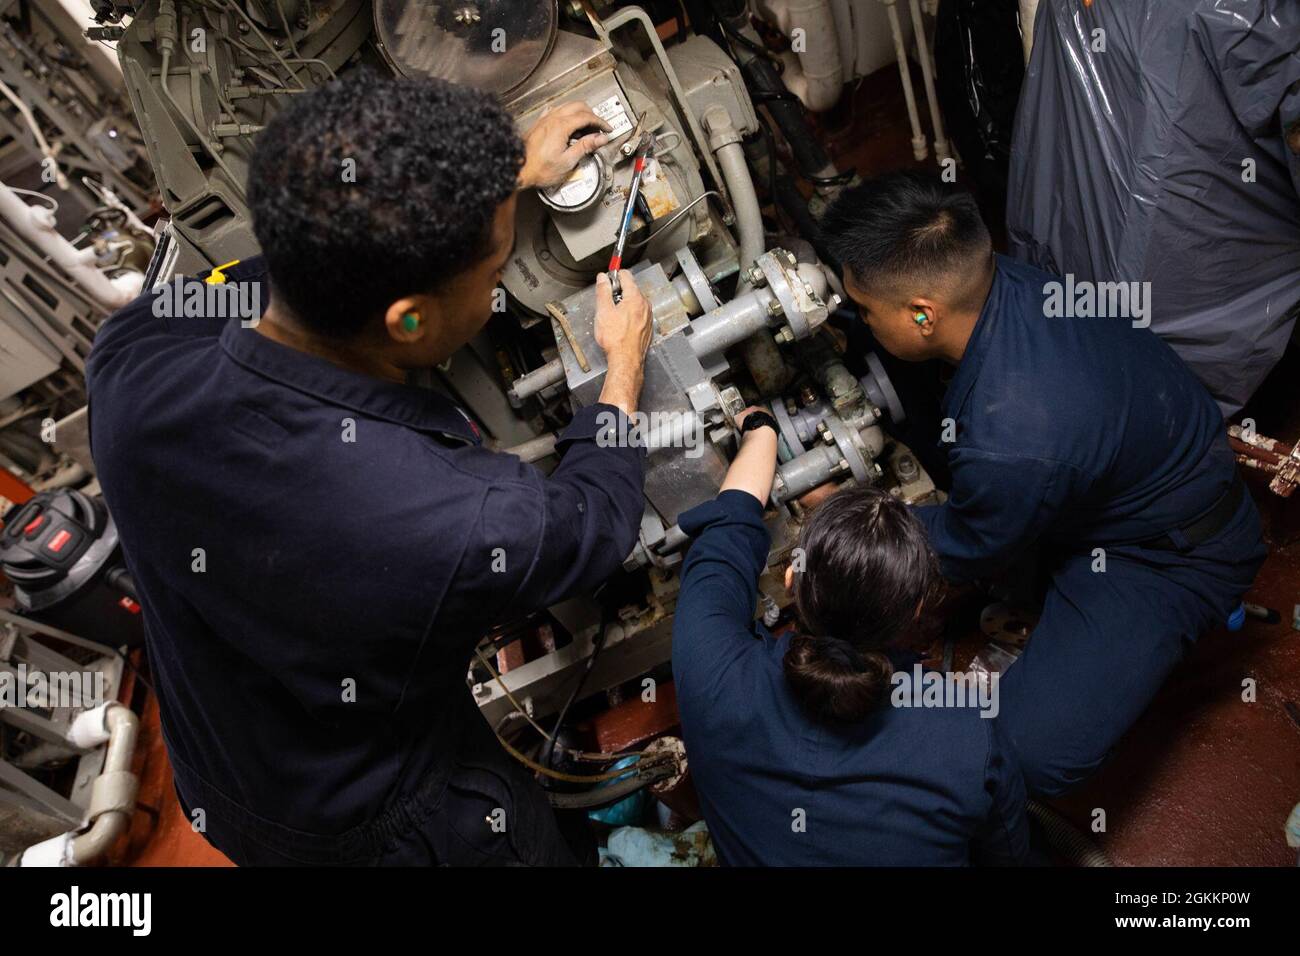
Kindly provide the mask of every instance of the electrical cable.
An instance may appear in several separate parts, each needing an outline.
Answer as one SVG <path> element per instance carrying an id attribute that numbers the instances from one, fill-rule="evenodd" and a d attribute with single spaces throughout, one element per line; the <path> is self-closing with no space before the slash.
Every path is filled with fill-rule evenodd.
<path id="1" fill-rule="evenodd" d="M 539 725 L 526 711 L 509 690 L 501 677 L 480 649 L 476 647 L 475 653 L 481 663 L 501 688 L 506 697 L 516 710 L 506 717 L 524 719 L 547 741 L 552 740 L 552 735 Z M 590 762 L 607 762 L 631 756 L 643 756 L 645 751 L 633 751 L 616 753 L 569 751 L 569 755 L 575 759 Z M 504 720 L 497 725 L 498 732 L 505 722 Z"/>
<path id="2" fill-rule="evenodd" d="M 30 107 L 22 101 L 12 89 L 4 81 L 0 79 L 0 91 L 17 109 L 34 136 L 39 150 L 48 161 L 53 164 L 57 185 L 65 191 L 69 188 L 67 178 L 58 167 L 57 158 L 57 150 L 51 147 L 37 123 Z"/>
<path id="3" fill-rule="evenodd" d="M 47 204 L 51 211 L 57 213 L 60 207 L 58 202 L 55 198 L 34 190 L 10 186 L 10 191 L 17 194 L 29 196 L 41 200 Z"/>
<path id="4" fill-rule="evenodd" d="M 620 778 L 630 773 L 639 774 L 645 769 L 669 762 L 676 766 L 677 758 L 671 751 L 664 751 L 663 755 L 667 760 L 657 754 L 645 755 L 638 755 L 638 762 L 632 766 L 590 775 L 573 774 L 555 770 L 531 759 L 515 748 L 499 734 L 497 739 L 508 753 L 522 764 L 535 772 L 556 780 L 575 783 L 599 783 Z"/>
<path id="5" fill-rule="evenodd" d="M 606 604 L 602 604 L 599 631 L 593 640 L 592 649 L 586 660 L 584 668 L 557 717 L 552 734 L 548 736 L 541 753 L 542 762 L 549 767 L 553 764 L 554 750 L 562 727 L 569 711 L 585 685 L 598 657 L 606 642 L 613 619 L 613 613 Z"/>
<path id="6" fill-rule="evenodd" d="M 773 51 L 745 36 L 724 19 L 718 18 L 718 22 L 729 39 L 739 43 L 744 46 L 757 56 L 763 57 L 772 63 L 778 74 L 783 72 L 785 64 Z"/>
<path id="7" fill-rule="evenodd" d="M 714 190 L 706 190 L 670 217 L 661 225 L 644 238 L 633 241 L 629 241 L 626 245 L 630 248 L 640 248 L 650 243 L 661 234 L 669 230 L 696 205 L 710 196 L 715 196 L 721 198 L 721 194 Z"/>

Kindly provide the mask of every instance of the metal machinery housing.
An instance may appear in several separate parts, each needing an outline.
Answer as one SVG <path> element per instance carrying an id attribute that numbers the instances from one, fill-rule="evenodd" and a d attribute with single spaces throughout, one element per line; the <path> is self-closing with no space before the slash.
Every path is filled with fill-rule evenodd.
<path id="1" fill-rule="evenodd" d="M 192 271 L 256 254 L 243 185 L 254 139 L 285 99 L 364 67 L 477 83 L 497 94 L 525 132 L 549 106 L 582 98 L 613 126 L 611 140 L 558 189 L 519 197 L 516 247 L 502 279 L 508 311 L 423 383 L 452 396 L 476 416 L 494 444 L 546 469 L 554 464 L 554 435 L 576 408 L 596 401 L 605 369 L 594 339 L 594 277 L 607 263 L 631 178 L 630 140 L 639 121 L 656 135 L 641 208 L 626 258 L 654 309 L 655 331 L 647 360 L 642 410 L 650 424 L 645 511 L 640 534 L 617 589 L 616 612 L 586 686 L 588 694 L 614 688 L 667 663 L 678 566 L 686 542 L 676 517 L 715 494 L 737 443 L 734 415 L 749 403 L 767 403 L 781 425 L 780 464 L 769 520 L 774 544 L 759 611 L 773 621 L 786 600 L 778 578 L 809 494 L 852 482 L 883 486 L 911 501 L 926 500 L 935 487 L 907 448 L 887 440 L 879 419 L 905 414 L 878 360 L 860 381 L 847 371 L 825 320 L 839 302 L 837 279 L 800 236 L 767 235 L 745 147 L 761 130 L 740 66 L 713 38 L 692 34 L 664 46 L 649 14 L 635 6 L 493 2 L 158 0 L 98 0 L 99 20 L 116 26 L 123 75 L 170 221 L 161 242 L 171 250 L 171 271 Z M 542 652 L 507 669 L 503 680 L 526 709 L 539 716 L 559 710 L 602 629 L 601 605 L 583 596 L 492 635 L 498 651 L 529 630 L 546 634 Z M 514 708 L 497 682 L 477 664 L 468 677 L 486 718 L 495 726 Z"/>

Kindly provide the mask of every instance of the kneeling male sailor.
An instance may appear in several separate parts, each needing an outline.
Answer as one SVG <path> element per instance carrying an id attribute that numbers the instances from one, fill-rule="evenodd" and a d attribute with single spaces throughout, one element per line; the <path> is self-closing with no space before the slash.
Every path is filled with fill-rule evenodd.
<path id="1" fill-rule="evenodd" d="M 1207 391 L 1163 341 L 1129 316 L 1085 317 L 1058 314 L 1063 284 L 1057 277 L 995 253 L 973 198 L 927 174 L 898 172 L 842 192 L 822 220 L 826 241 L 844 267 L 844 284 L 881 346 L 903 360 L 939 358 L 957 366 L 944 400 L 945 435 L 953 486 L 945 504 L 917 508 L 947 579 L 960 582 L 994 577 L 1039 545 L 1041 566 L 1052 577 L 1041 615 L 1025 650 L 1001 680 L 1000 722 L 1017 748 L 1029 790 L 1048 796 L 1062 792 L 1091 773 L 1140 714 L 1193 641 L 1237 610 L 1265 555 L 1257 512 L 1237 472 L 1219 409 Z"/>

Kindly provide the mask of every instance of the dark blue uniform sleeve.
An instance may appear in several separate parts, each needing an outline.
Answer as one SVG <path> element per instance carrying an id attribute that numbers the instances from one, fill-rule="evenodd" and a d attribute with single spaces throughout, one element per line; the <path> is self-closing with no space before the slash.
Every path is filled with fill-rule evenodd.
<path id="1" fill-rule="evenodd" d="M 757 604 L 757 580 L 765 566 L 770 546 L 770 534 L 762 520 L 763 506 L 751 493 L 726 489 L 715 498 L 680 515 L 677 522 L 683 531 L 695 537 L 681 571 L 681 585 L 675 613 L 672 658 L 679 695 L 697 689 L 704 679 L 715 680 L 731 660 L 753 641 L 753 626 Z"/>
<path id="2" fill-rule="evenodd" d="M 919 506 L 913 511 L 924 525 L 946 578 L 957 583 L 992 576 L 1014 563 L 1067 506 L 1086 486 L 1085 476 L 1074 466 L 1060 461 L 1003 454 L 959 447 L 951 453 L 952 486 L 949 498 L 944 504 Z"/>
<path id="3" fill-rule="evenodd" d="M 1026 806 L 1027 796 L 1021 772 L 1013 749 L 998 727 L 996 718 L 981 719 L 986 726 L 989 740 L 989 754 L 985 772 L 985 788 L 993 803 L 985 825 L 977 835 L 973 848 L 973 859 L 977 864 L 994 866 L 1019 865 L 1025 863 L 1029 852 L 1029 825 Z"/>
<path id="4" fill-rule="evenodd" d="M 643 512 L 644 448 L 597 441 L 601 420 L 624 414 L 611 405 L 598 404 L 580 409 L 556 442 L 562 460 L 548 478 L 532 466 L 519 462 L 519 471 L 530 479 L 525 482 L 500 482 L 488 490 L 473 551 L 487 557 L 497 554 L 511 558 L 502 571 L 517 582 L 513 598 L 497 590 L 498 612 L 529 613 L 596 587 L 620 567 L 634 546 Z M 617 434 L 629 434 L 626 426 Z"/>

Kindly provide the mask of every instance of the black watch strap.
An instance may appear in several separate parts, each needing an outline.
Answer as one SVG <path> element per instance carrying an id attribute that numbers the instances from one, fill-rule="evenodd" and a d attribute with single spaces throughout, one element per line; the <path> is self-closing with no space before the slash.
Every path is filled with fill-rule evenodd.
<path id="1" fill-rule="evenodd" d="M 761 427 L 770 427 L 775 433 L 779 434 L 777 423 L 773 416 L 764 411 L 753 411 L 746 416 L 741 426 L 740 432 L 743 434 Z"/>

